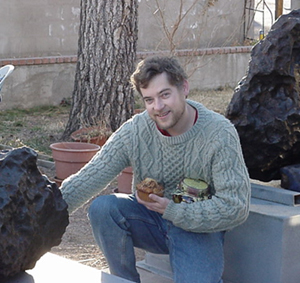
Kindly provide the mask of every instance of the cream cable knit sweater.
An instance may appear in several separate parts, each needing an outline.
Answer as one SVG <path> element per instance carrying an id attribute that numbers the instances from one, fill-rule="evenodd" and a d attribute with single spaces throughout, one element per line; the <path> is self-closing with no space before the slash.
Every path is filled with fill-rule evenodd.
<path id="1" fill-rule="evenodd" d="M 171 199 L 172 192 L 176 189 L 177 184 L 184 178 L 202 179 L 211 185 L 214 191 L 214 196 L 209 200 L 190 204 L 184 203 L 176 204 L 171 200 L 162 217 L 183 229 L 195 232 L 213 232 L 231 229 L 245 221 L 249 213 L 250 185 L 248 174 L 243 158 L 237 133 L 233 125 L 225 117 L 207 109 L 202 104 L 188 100 L 186 101 L 198 110 L 198 120 L 191 129 L 180 136 L 168 137 L 161 134 L 157 129 L 155 123 L 151 120 L 146 111 L 135 116 L 124 124 L 111 136 L 109 140 L 87 165 L 76 174 L 71 176 L 62 183 L 61 190 L 64 198 L 68 204 L 70 213 L 99 193 L 102 189 L 126 167 L 132 166 L 134 170 L 134 178 L 133 191 L 135 191 L 135 185 L 147 177 L 152 177 L 165 186 L 165 197 Z"/>

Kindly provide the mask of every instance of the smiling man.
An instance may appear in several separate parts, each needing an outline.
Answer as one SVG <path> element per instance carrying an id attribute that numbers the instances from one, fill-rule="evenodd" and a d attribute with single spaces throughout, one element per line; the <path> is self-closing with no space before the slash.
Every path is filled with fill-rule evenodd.
<path id="1" fill-rule="evenodd" d="M 153 253 L 169 254 L 175 282 L 217 283 L 222 282 L 223 265 L 223 243 L 226 230 L 234 228 L 245 221 L 249 212 L 250 184 L 237 133 L 232 124 L 224 117 L 207 109 L 201 104 L 187 99 L 189 92 L 189 85 L 186 74 L 175 58 L 165 57 L 151 57 L 140 62 L 131 78 L 132 85 L 141 94 L 147 110 L 135 116 L 120 127 L 98 153 L 81 171 L 64 181 L 61 190 L 71 212 L 96 195 L 125 167 L 133 166 L 134 177 L 131 195 L 119 194 L 100 196 L 93 201 L 89 210 L 89 216 L 96 241 L 106 257 L 111 273 L 135 282 L 141 282 L 135 266 L 134 246 Z M 136 185 L 146 179 L 154 180 L 164 187 L 164 197 L 150 194 L 151 202 L 140 199 L 136 193 Z"/>

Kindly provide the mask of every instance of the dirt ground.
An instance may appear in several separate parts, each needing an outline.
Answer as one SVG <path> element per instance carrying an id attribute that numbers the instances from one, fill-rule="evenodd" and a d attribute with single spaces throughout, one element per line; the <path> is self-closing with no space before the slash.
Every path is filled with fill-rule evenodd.
<path id="1" fill-rule="evenodd" d="M 87 210 L 89 206 L 89 202 L 82 207 L 70 215 L 70 223 L 66 230 L 60 245 L 52 248 L 51 252 L 61 256 L 98 269 L 104 269 L 108 267 L 105 258 L 94 241 L 90 225 L 87 216 Z M 49 144 L 59 140 L 59 136 L 53 134 L 53 129 L 57 129 L 57 127 L 64 128 L 68 118 L 66 113 L 49 117 L 41 117 L 38 120 L 35 116 L 31 117 L 28 113 L 26 120 L 29 127 L 24 127 L 19 129 L 17 136 L 10 136 L 9 139 L 18 139 L 25 143 L 25 137 L 33 134 L 29 131 L 39 123 L 45 124 L 48 126 L 42 129 L 49 138 Z M 233 93 L 233 89 L 224 89 L 226 90 L 207 91 L 192 91 L 190 97 L 192 99 L 203 103 L 206 107 L 222 114 L 224 114 L 227 107 L 232 97 Z M 55 176 L 55 171 L 53 167 L 52 169 L 41 167 L 41 171 L 53 180 Z M 111 194 L 116 187 L 116 182 L 115 181 L 102 192 L 102 194 Z M 137 249 L 136 252 L 137 260 L 143 259 L 145 253 L 141 250 Z M 4 137 L 1 141 L 5 141 Z"/>

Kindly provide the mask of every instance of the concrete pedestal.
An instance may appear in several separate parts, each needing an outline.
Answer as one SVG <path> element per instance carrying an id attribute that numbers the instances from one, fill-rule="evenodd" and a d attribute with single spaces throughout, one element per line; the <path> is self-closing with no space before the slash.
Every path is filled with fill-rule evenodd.
<path id="1" fill-rule="evenodd" d="M 245 223 L 227 233 L 225 239 L 225 269 L 223 278 L 225 283 L 300 283 L 300 216 L 299 193 L 276 188 L 272 188 L 256 185 L 252 185 L 252 194 L 251 205 L 249 217 Z M 266 200 L 271 199 L 271 201 Z"/>

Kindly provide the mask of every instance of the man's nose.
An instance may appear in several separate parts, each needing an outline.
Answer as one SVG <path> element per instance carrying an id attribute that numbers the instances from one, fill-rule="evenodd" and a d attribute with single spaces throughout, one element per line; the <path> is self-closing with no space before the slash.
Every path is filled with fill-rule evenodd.
<path id="1" fill-rule="evenodd" d="M 154 102 L 154 110 L 159 111 L 163 109 L 164 108 L 164 104 L 162 100 L 163 99 L 156 99 Z"/>

